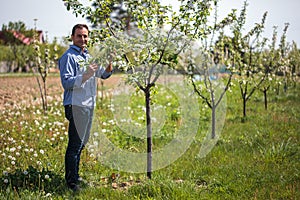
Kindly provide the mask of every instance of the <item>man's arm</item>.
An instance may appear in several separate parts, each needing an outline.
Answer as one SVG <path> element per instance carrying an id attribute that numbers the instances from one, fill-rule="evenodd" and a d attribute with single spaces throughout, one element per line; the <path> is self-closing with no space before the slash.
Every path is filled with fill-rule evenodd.
<path id="1" fill-rule="evenodd" d="M 95 64 L 90 64 L 85 73 L 83 73 L 82 84 L 87 81 L 87 80 L 93 76 L 98 69 L 99 67 Z"/>
<path id="2" fill-rule="evenodd" d="M 70 55 L 66 54 L 64 55 L 63 55 L 59 61 L 60 76 L 61 78 L 62 85 L 65 90 L 73 89 L 75 87 L 80 87 L 82 80 L 82 76 L 78 75 L 74 75 L 76 74 L 75 70 L 76 66 L 76 62 L 72 58 Z"/>
<path id="3" fill-rule="evenodd" d="M 105 71 L 109 73 L 113 71 L 112 62 L 109 62 L 108 66 L 106 67 Z"/>
<path id="4" fill-rule="evenodd" d="M 100 77 L 106 79 L 104 78 L 108 78 L 111 74 L 113 70 L 112 63 L 110 62 L 103 73 L 103 71 L 101 73 L 101 70 L 98 65 L 94 64 L 89 65 L 89 66 L 86 71 L 87 72 L 83 73 L 82 80 L 82 84 L 87 81 L 87 80 L 93 76 L 94 76 L 95 73 L 99 74 L 99 73 L 101 74 Z M 100 72 L 98 71 L 99 69 L 100 71 Z M 101 69 L 103 70 L 103 68 Z M 98 74 L 97 76 L 99 76 Z"/>

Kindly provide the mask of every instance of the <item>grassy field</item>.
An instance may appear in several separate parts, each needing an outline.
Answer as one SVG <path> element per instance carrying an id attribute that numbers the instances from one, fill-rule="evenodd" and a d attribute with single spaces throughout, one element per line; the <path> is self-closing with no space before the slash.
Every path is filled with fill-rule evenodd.
<path id="1" fill-rule="evenodd" d="M 295 88 L 290 87 L 286 93 L 282 92 L 278 95 L 270 94 L 268 111 L 264 110 L 263 94 L 257 91 L 248 104 L 248 116 L 246 120 L 242 120 L 242 103 L 238 88 L 233 88 L 232 93 L 227 93 L 227 105 L 226 120 L 221 136 L 216 145 L 206 157 L 200 159 L 198 155 L 201 145 L 202 131 L 207 125 L 209 121 L 209 110 L 201 111 L 200 128 L 189 149 L 177 160 L 167 167 L 153 172 L 152 179 L 148 180 L 145 173 L 132 173 L 115 170 L 101 164 L 89 148 L 85 149 L 82 156 L 81 173 L 86 182 L 83 186 L 83 190 L 75 194 L 66 188 L 64 180 L 64 155 L 67 143 L 67 122 L 64 117 L 64 112 L 60 100 L 50 102 L 48 115 L 44 116 L 39 105 L 32 105 L 2 109 L 0 117 L 0 172 L 0 199 L 164 199 L 289 199 L 300 199 L 300 89 L 299 85 Z M 98 103 L 97 116 L 101 116 L 102 130 L 117 145 L 121 148 L 132 151 L 142 151 L 145 146 L 145 140 L 127 136 L 117 127 L 111 112 L 110 100 L 108 98 Z M 154 142 L 156 149 L 164 145 L 173 138 L 173 133 L 180 121 L 180 114 L 176 110 L 177 102 L 172 98 L 170 106 L 165 108 L 167 112 L 166 122 Z M 162 97 L 158 97 L 158 101 L 164 101 L 169 102 Z M 143 116 L 142 111 L 137 111 L 137 116 Z M 143 123 L 144 119 L 140 117 L 138 122 Z M 139 103 L 132 103 L 133 107 Z"/>

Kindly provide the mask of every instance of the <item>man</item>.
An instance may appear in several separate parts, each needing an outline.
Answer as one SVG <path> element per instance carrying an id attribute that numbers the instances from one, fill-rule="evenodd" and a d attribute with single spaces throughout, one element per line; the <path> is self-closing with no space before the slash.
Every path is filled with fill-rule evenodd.
<path id="1" fill-rule="evenodd" d="M 65 156 L 65 177 L 68 187 L 74 191 L 79 190 L 78 182 L 80 181 L 79 172 L 80 155 L 83 148 L 89 138 L 92 122 L 93 114 L 96 98 L 96 77 L 104 79 L 108 78 L 112 73 L 112 65 L 110 60 L 108 67 L 105 69 L 94 64 L 90 64 L 86 68 L 81 65 L 84 63 L 88 63 L 89 56 L 87 49 L 87 45 L 89 38 L 89 30 L 87 25 L 83 24 L 78 24 L 73 27 L 71 37 L 73 44 L 69 48 L 62 56 L 59 60 L 59 65 L 61 81 L 64 91 L 64 95 L 63 104 L 65 108 L 65 115 L 69 122 L 68 135 L 69 140 Z"/>

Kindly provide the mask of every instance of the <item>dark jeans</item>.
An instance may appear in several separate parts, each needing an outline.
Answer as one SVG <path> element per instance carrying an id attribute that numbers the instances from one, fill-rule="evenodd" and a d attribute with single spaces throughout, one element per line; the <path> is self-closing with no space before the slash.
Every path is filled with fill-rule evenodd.
<path id="1" fill-rule="evenodd" d="M 90 135 L 91 125 L 92 127 L 93 109 L 91 108 L 67 105 L 65 108 L 65 117 L 69 120 L 68 135 L 68 144 L 65 156 L 65 178 L 68 185 L 73 184 L 78 182 L 79 174 L 79 168 L 80 158 L 81 152 L 88 140 Z"/>

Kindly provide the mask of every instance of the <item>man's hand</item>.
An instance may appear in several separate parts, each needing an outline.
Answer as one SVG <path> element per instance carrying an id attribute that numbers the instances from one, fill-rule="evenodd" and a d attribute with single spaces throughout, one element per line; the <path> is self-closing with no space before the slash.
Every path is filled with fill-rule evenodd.
<path id="1" fill-rule="evenodd" d="M 115 53 L 111 53 L 109 56 L 108 60 L 109 62 L 108 66 L 107 66 L 105 71 L 107 72 L 111 72 L 113 70 L 112 66 L 112 62 L 115 55 Z"/>
<path id="2" fill-rule="evenodd" d="M 83 75 L 82 82 L 82 83 L 86 82 L 89 78 L 91 78 L 98 69 L 99 68 L 98 65 L 94 64 L 90 64 L 92 65 L 89 65 L 87 69 Z"/>

